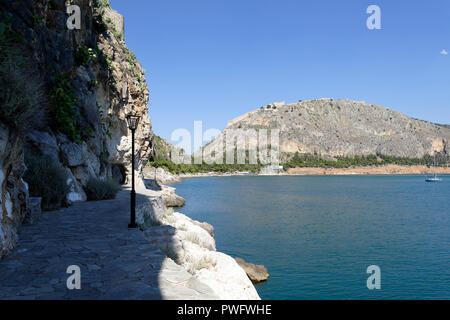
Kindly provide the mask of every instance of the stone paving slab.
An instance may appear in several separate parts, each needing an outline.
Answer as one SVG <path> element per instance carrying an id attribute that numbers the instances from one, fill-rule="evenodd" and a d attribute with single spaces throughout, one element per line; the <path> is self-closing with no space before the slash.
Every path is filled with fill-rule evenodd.
<path id="1" fill-rule="evenodd" d="M 148 241 L 140 230 L 127 228 L 129 221 L 129 191 L 124 189 L 114 200 L 78 203 L 71 207 L 52 212 L 45 212 L 37 225 L 21 227 L 19 246 L 11 253 L 0 261 L 0 299 L 6 300 L 27 299 L 31 300 L 68 299 L 179 299 L 183 300 L 206 299 L 215 299 L 212 289 L 194 278 L 184 269 L 168 258 L 155 246 Z M 70 275 L 65 272 L 70 265 L 78 265 L 81 270 L 81 290 L 67 290 L 66 281 Z M 145 195 L 138 193 L 137 204 L 148 202 L 149 196 L 159 196 L 158 192 L 146 192 Z"/>

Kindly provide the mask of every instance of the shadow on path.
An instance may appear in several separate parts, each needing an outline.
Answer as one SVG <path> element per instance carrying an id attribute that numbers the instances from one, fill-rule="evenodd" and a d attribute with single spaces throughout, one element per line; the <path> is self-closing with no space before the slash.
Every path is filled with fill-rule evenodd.
<path id="1" fill-rule="evenodd" d="M 149 243 L 140 229 L 128 229 L 129 217 L 129 191 L 123 189 L 114 200 L 78 203 L 71 207 L 53 212 L 45 212 L 40 222 L 33 226 L 22 226 L 19 245 L 12 253 L 0 260 L 0 299 L 200 299 L 207 298 L 211 288 L 205 287 L 179 266 L 169 259 L 154 245 Z M 70 265 L 78 265 L 81 270 L 81 290 L 68 290 L 66 282 L 70 274 L 65 273 Z M 148 196 L 137 193 L 137 206 L 149 201 Z"/>

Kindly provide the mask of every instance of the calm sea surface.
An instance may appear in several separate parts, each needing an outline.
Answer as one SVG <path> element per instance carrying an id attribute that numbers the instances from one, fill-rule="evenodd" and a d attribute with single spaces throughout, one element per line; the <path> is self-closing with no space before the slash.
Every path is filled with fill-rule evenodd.
<path id="1" fill-rule="evenodd" d="M 421 176 L 366 177 L 362 176 L 297 176 L 269 177 L 255 176 L 251 177 L 218 177 L 187 179 L 176 185 L 177 192 L 187 200 L 186 207 L 178 210 L 197 220 L 206 221 L 215 226 L 215 236 L 218 250 L 256 264 L 264 264 L 272 276 L 267 282 L 256 287 L 262 299 L 450 299 L 450 176 L 445 176 L 442 183 L 426 183 Z M 381 269 L 381 290 L 368 290 L 366 284 L 368 276 L 366 270 L 369 265 L 378 265 Z"/>

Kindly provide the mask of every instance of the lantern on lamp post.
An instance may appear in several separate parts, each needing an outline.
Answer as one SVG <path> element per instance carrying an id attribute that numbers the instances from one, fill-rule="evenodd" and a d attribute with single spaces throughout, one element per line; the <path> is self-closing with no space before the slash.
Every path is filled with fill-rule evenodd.
<path id="1" fill-rule="evenodd" d="M 130 204 L 130 221 L 129 228 L 137 228 L 135 216 L 136 217 L 135 211 L 136 207 L 135 177 L 134 175 L 135 167 L 135 130 L 137 129 L 139 122 L 139 118 L 133 109 L 133 111 L 129 113 L 126 117 L 128 126 L 132 133 L 132 164 L 131 168 L 132 172 L 131 175 L 132 179 L 131 183 Z"/>

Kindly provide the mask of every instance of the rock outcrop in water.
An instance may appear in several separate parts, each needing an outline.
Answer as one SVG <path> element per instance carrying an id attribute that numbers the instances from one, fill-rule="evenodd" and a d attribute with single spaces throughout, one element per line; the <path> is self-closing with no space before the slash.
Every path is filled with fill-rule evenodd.
<path id="1" fill-rule="evenodd" d="M 206 154 L 210 154 L 219 140 L 224 138 L 232 129 L 280 129 L 280 150 L 282 158 L 296 153 L 305 154 L 316 154 L 329 158 L 334 158 L 340 156 L 354 157 L 380 154 L 388 156 L 411 158 L 421 158 L 426 155 L 433 155 L 434 151 L 449 154 L 450 127 L 410 118 L 403 114 L 381 106 L 348 100 L 325 99 L 320 99 L 289 104 L 281 103 L 275 103 L 248 113 L 230 121 L 226 129 L 212 142 L 206 148 Z"/>
<path id="2" fill-rule="evenodd" d="M 100 0 L 80 0 L 75 2 L 81 9 L 81 29 L 69 30 L 66 25 L 69 16 L 66 12 L 69 2 L 62 0 L 0 0 L 1 50 L 0 62 L 4 67 L 8 63 L 15 63 L 13 69 L 2 68 L 2 80 L 8 84 L 8 79 L 17 80 L 17 76 L 6 72 L 17 71 L 22 78 L 36 79 L 36 89 L 42 92 L 42 101 L 26 101 L 34 111 L 28 122 L 43 115 L 41 123 L 32 126 L 27 123 L 14 123 L 20 114 L 3 110 L 0 120 L 0 176 L 1 198 L 0 233 L 0 257 L 15 247 L 17 231 L 25 216 L 29 194 L 28 187 L 23 178 L 26 167 L 24 163 L 24 153 L 48 157 L 48 161 L 65 170 L 69 190 L 66 203 L 87 200 L 84 188 L 91 177 L 103 179 L 111 178 L 121 183 L 126 183 L 130 174 L 131 154 L 131 136 L 126 123 L 126 116 L 132 109 L 141 119 L 136 134 L 136 165 L 138 172 L 152 153 L 153 135 L 147 108 L 149 94 L 143 70 L 133 54 L 126 46 L 124 40 L 124 18 Z M 19 95 L 33 96 L 34 92 L 23 92 Z M 22 75 L 18 66 L 23 65 L 25 70 Z M 0 101 L 2 108 L 6 108 L 6 101 Z M 13 85 L 2 90 L 14 90 Z M 25 82 L 21 86 L 28 88 Z M 6 60 L 7 52 L 10 60 Z"/>
<path id="3" fill-rule="evenodd" d="M 146 177 L 149 179 L 144 179 L 144 183 L 147 189 L 155 191 L 161 191 L 162 197 L 166 207 L 183 207 L 185 204 L 185 199 L 182 197 L 176 194 L 176 188 L 165 185 L 158 180 L 156 180 Z M 145 177 L 145 172 L 144 175 Z"/>
<path id="4" fill-rule="evenodd" d="M 166 185 L 168 184 L 172 184 L 180 182 L 180 178 L 177 176 L 167 171 L 166 171 L 162 168 L 157 168 L 149 166 L 145 166 L 143 170 L 143 174 L 145 178 L 156 180 L 158 183 Z"/>
<path id="5" fill-rule="evenodd" d="M 269 274 L 267 270 L 267 268 L 262 265 L 255 265 L 247 262 L 240 258 L 235 258 L 236 261 L 239 265 L 246 273 L 249 278 L 252 282 L 257 283 L 265 281 L 269 279 Z"/>
<path id="6" fill-rule="evenodd" d="M 163 198 L 159 197 L 151 200 L 151 206 L 144 204 L 137 209 L 137 219 L 138 223 L 150 242 L 154 244 L 173 261 L 188 271 L 194 278 L 212 289 L 215 297 L 225 300 L 260 300 L 259 295 L 245 272 L 232 257 L 217 251 L 213 234 L 213 227 L 206 223 L 197 222 L 182 214 L 166 208 Z"/>

